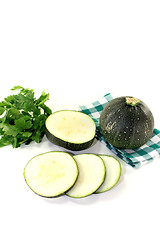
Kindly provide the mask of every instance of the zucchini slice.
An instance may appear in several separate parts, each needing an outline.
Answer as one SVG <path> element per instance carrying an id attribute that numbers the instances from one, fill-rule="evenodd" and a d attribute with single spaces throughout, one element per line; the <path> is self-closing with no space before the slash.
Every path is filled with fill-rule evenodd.
<path id="1" fill-rule="evenodd" d="M 96 125 L 94 121 L 91 117 L 84 113 L 78 111 L 70 110 L 62 110 L 53 113 L 47 118 L 45 123 L 46 131 L 46 135 L 49 141 L 50 141 L 55 144 L 70 150 L 76 151 L 83 150 L 89 148 L 92 144 L 94 140 L 96 132 Z"/>
<path id="2" fill-rule="evenodd" d="M 93 193 L 98 189 L 103 182 L 105 178 L 105 166 L 103 160 L 97 155 L 89 153 L 90 154 L 83 154 L 75 155 L 74 157 L 77 163 L 79 171 L 79 174 L 76 182 L 72 188 L 68 191 L 66 193 L 67 196 L 75 198 L 80 198 L 85 197 L 92 194 Z"/>
<path id="3" fill-rule="evenodd" d="M 111 156 L 107 155 L 98 155 L 103 159 L 106 169 L 106 175 L 105 179 L 103 183 L 100 187 L 95 193 L 102 193 L 107 191 L 113 187 L 114 186 L 115 186 L 118 181 L 119 181 L 121 173 L 121 166 L 119 161 L 115 158 Z"/>
<path id="4" fill-rule="evenodd" d="M 24 177 L 27 184 L 31 189 L 32 190 L 37 194 L 44 197 L 55 197 L 61 195 L 65 192 L 72 187 L 76 180 L 78 175 L 78 168 L 76 162 L 73 157 L 69 154 L 64 152 L 52 151 L 54 152 L 49 152 L 38 155 L 34 157 L 29 161 L 25 167 L 24 172 Z"/>

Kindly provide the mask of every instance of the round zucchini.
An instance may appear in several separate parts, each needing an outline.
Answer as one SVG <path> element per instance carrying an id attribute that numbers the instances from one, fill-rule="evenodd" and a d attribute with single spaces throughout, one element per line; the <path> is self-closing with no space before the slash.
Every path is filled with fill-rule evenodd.
<path id="1" fill-rule="evenodd" d="M 63 110 L 52 113 L 48 118 L 47 118 L 45 123 L 46 131 L 46 135 L 49 141 L 55 144 L 70 150 L 77 151 L 83 150 L 89 148 L 92 144 L 94 140 L 96 132 L 96 125 L 93 119 L 89 116 L 88 115 L 78 111 L 70 110 Z"/>
<path id="2" fill-rule="evenodd" d="M 102 134 L 106 140 L 114 146 L 118 148 L 129 149 L 137 148 L 141 146 L 147 142 L 151 138 L 154 128 L 154 120 L 153 115 L 151 111 L 145 103 L 138 99 L 133 97 L 127 96 L 119 97 L 112 100 L 105 106 L 101 113 L 100 118 L 100 127 Z"/>
<path id="3" fill-rule="evenodd" d="M 102 193 L 107 191 L 114 187 L 118 182 L 120 178 L 121 174 L 121 165 L 120 163 L 115 157 L 107 155 L 101 155 L 103 154 L 99 155 L 103 160 L 106 168 L 106 174 L 105 179 L 103 183 L 100 187 L 95 193 Z"/>
<path id="4" fill-rule="evenodd" d="M 53 152 L 48 152 L 38 155 L 34 157 L 29 161 L 25 167 L 24 172 L 24 177 L 27 184 L 30 188 L 32 191 L 41 196 L 46 197 L 55 197 L 59 196 L 63 194 L 72 187 L 77 179 L 78 175 L 78 168 L 76 162 L 73 157 L 69 154 L 65 152 L 51 151 Z"/>
<path id="5" fill-rule="evenodd" d="M 81 154 L 75 155 L 73 156 L 77 163 L 79 171 L 79 174 L 77 179 L 74 185 L 70 190 L 66 192 L 66 195 L 73 198 L 82 198 L 90 195 L 96 191 L 102 184 L 105 178 L 106 170 L 104 162 L 102 158 L 97 155 L 89 153 L 83 153 L 85 154 Z"/>

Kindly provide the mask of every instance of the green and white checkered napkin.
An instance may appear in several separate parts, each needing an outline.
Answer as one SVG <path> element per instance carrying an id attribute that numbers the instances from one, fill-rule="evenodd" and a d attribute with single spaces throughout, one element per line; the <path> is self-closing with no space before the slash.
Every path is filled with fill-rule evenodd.
<path id="1" fill-rule="evenodd" d="M 101 112 L 106 104 L 111 100 L 113 99 L 112 95 L 110 93 L 108 94 L 107 94 L 99 100 L 87 105 L 88 106 L 79 106 L 80 111 L 81 111 L 87 114 L 93 118 L 96 124 L 97 128 L 97 139 L 101 141 L 103 143 L 115 154 L 122 159 L 127 163 L 133 167 L 139 167 L 146 163 L 150 162 L 156 157 L 160 154 L 160 131 L 154 128 L 153 135 L 149 141 L 145 144 L 139 148 L 133 149 L 119 149 L 115 147 L 106 141 L 103 137 L 100 130 L 99 123 L 99 119 Z"/>

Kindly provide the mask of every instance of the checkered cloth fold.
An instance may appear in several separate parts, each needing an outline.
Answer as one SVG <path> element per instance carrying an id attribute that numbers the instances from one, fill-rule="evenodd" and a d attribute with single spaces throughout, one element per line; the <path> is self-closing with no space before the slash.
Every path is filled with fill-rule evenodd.
<path id="1" fill-rule="evenodd" d="M 80 111 L 81 111 L 87 114 L 93 118 L 96 124 L 97 128 L 97 132 L 96 136 L 98 140 L 105 144 L 111 151 L 123 160 L 128 164 L 132 166 L 137 168 L 145 164 L 146 163 L 150 162 L 160 154 L 160 132 L 158 129 L 154 129 L 153 134 L 151 138 L 147 143 L 140 147 L 135 149 L 119 149 L 115 147 L 105 140 L 101 133 L 99 124 L 99 120 L 101 112 L 106 104 L 111 100 L 113 99 L 112 95 L 110 94 L 111 93 L 107 94 L 99 100 L 85 106 L 83 105 L 79 106 Z"/>

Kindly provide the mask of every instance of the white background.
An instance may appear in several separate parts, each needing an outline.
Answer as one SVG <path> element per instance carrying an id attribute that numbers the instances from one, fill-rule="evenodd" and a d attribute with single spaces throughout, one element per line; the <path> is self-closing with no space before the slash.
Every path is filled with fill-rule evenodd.
<path id="1" fill-rule="evenodd" d="M 145 101 L 152 111 L 155 119 L 155 127 L 160 129 L 159 89 L 158 84 L 160 76 L 160 0 L 108 1 L 71 0 L 45 1 L 38 0 L 18 1 L 0 0 L 0 6 L 0 101 L 10 94 L 10 89 L 17 84 L 25 87 L 34 88 L 37 94 L 44 90 L 50 93 L 50 103 L 54 110 L 62 108 L 74 108 L 80 104 L 86 104 L 97 99 L 110 91 L 119 95 L 131 95 Z M 138 169 L 134 169 L 121 161 L 122 167 L 122 174 L 120 182 L 111 191 L 98 195 L 94 195 L 81 199 L 72 199 L 66 196 L 54 199 L 45 199 L 33 193 L 24 182 L 23 170 L 30 158 L 40 153 L 60 148 L 50 144 L 45 137 L 40 145 L 33 143 L 29 146 L 24 146 L 18 149 L 13 149 L 9 146 L 0 149 L 1 156 L 0 163 L 0 218 L 1 222 L 0 239 L 31 239 L 71 239 L 143 239 L 160 240 L 159 226 L 160 206 L 160 158 Z M 106 147 L 98 143 L 85 152 L 106 153 L 113 154 Z"/>

